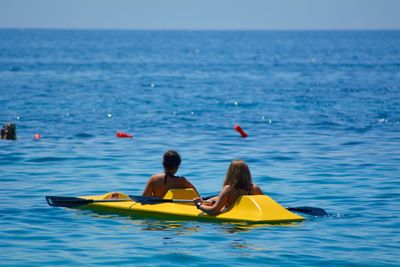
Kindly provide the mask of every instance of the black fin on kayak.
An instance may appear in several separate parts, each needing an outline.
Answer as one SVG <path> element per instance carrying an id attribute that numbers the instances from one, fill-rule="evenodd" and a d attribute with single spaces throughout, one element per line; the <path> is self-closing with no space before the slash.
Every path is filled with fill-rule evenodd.
<path id="1" fill-rule="evenodd" d="M 139 196 L 129 195 L 130 198 L 135 201 L 142 204 L 157 204 L 167 202 L 173 202 L 173 200 L 171 199 L 165 199 L 153 197 Z"/>
<path id="2" fill-rule="evenodd" d="M 129 195 L 130 199 L 132 199 L 132 200 L 142 204 L 150 204 L 169 203 L 192 203 L 194 206 L 193 200 L 189 199 L 167 199 L 152 197 L 143 196 L 139 196 Z"/>
<path id="3" fill-rule="evenodd" d="M 303 207 L 291 207 L 287 208 L 289 211 L 302 213 L 307 214 L 313 216 L 327 216 L 328 214 L 324 209 L 320 208 L 311 207 L 305 206 L 301 206 Z"/>
<path id="4" fill-rule="evenodd" d="M 47 196 L 45 197 L 47 202 L 50 206 L 59 207 L 67 207 L 69 208 L 76 207 L 88 204 L 93 203 L 93 200 L 89 199 L 85 199 L 73 197 L 67 197 L 51 196 Z"/>

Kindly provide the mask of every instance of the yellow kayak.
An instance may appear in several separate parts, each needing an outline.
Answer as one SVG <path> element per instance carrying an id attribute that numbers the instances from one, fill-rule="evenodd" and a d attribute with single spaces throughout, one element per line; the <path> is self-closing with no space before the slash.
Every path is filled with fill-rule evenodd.
<path id="1" fill-rule="evenodd" d="M 191 200 L 197 196 L 196 192 L 192 189 L 173 189 L 168 191 L 164 198 L 166 200 L 174 200 L 174 202 L 141 203 L 133 200 L 128 195 L 121 193 L 110 193 L 100 196 L 85 196 L 79 197 L 79 199 L 90 200 L 91 203 L 80 206 L 77 208 L 105 212 L 109 212 L 133 216 L 144 217 L 149 217 L 165 219 L 185 219 L 210 221 L 233 222 L 264 223 L 276 223 L 299 222 L 304 220 L 304 218 L 291 212 L 266 195 L 249 195 L 241 196 L 232 207 L 215 216 L 208 215 L 197 209 Z M 51 206 L 57 206 L 53 204 L 48 201 Z M 187 203 L 180 203 L 179 200 L 186 202 Z M 114 198 L 110 199 L 112 195 Z"/>

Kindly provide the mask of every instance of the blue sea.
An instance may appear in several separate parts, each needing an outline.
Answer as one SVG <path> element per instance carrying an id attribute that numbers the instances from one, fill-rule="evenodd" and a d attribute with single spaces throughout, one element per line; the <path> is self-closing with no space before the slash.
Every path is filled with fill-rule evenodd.
<path id="1" fill-rule="evenodd" d="M 121 31 L 79 30 L 0 30 L 0 123 L 16 122 L 18 140 L 0 140 L 0 262 L 2 266 L 239 266 L 400 266 L 400 31 Z M 218 194 L 231 159 L 243 159 L 249 164 L 254 181 L 266 193 L 284 206 L 311 206 L 323 208 L 330 214 L 325 217 L 307 217 L 304 222 L 287 225 L 255 225 L 132 218 L 120 215 L 51 207 L 45 201 L 45 195 L 73 196 L 103 194 L 116 191 L 140 195 L 150 175 L 162 171 L 162 154 L 169 149 L 178 150 L 184 159 L 177 175 L 186 176 L 204 196 Z M 243 139 L 232 127 L 238 123 L 249 136 Z M 134 134 L 132 139 L 115 138 L 116 131 Z M 41 139 L 34 140 L 34 134 L 41 134 Z"/>

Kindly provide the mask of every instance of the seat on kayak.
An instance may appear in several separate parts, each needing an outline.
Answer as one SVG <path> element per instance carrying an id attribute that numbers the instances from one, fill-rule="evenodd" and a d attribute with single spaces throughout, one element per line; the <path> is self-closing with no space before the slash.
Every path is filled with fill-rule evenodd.
<path id="1" fill-rule="evenodd" d="M 185 189 L 172 189 L 168 190 L 168 191 L 163 198 L 166 199 L 188 199 L 190 200 L 199 196 L 195 190 L 191 188 L 187 188 Z"/>

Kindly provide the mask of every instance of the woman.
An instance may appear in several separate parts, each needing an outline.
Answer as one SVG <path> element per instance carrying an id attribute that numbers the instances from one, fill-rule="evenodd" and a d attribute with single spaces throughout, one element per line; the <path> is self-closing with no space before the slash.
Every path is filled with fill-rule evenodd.
<path id="1" fill-rule="evenodd" d="M 261 189 L 257 185 L 253 184 L 250 171 L 248 165 L 244 161 L 240 160 L 234 160 L 230 165 L 227 171 L 226 177 L 223 185 L 223 189 L 218 196 L 211 199 L 213 205 L 208 205 L 200 198 L 193 199 L 197 208 L 206 213 L 210 215 L 215 215 L 221 213 L 221 209 L 228 208 L 242 195 L 262 195 L 263 193 Z"/>
<path id="2" fill-rule="evenodd" d="M 193 188 L 197 192 L 195 188 L 185 177 L 175 176 L 176 172 L 177 172 L 181 162 L 181 157 L 176 151 L 170 150 L 164 153 L 163 162 L 164 172 L 157 174 L 151 176 L 147 183 L 142 195 L 145 196 L 149 196 L 161 198 L 166 194 L 169 189 L 174 189 Z"/>

